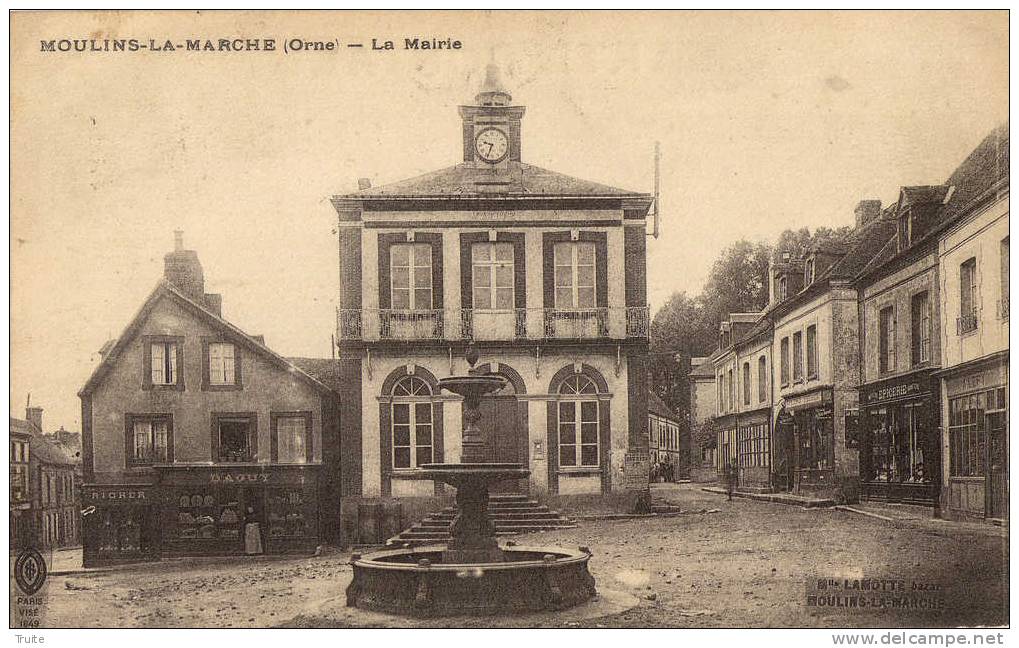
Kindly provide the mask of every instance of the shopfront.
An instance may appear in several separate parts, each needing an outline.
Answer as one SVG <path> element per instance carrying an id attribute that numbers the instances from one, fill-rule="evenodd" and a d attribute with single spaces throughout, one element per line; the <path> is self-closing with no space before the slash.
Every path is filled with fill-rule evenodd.
<path id="1" fill-rule="evenodd" d="M 791 490 L 808 494 L 827 494 L 834 486 L 834 436 L 832 394 L 830 387 L 786 398 L 776 418 L 775 475 L 775 486 L 780 490 Z"/>
<path id="2" fill-rule="evenodd" d="M 860 459 L 861 497 L 865 499 L 931 505 L 935 505 L 940 489 L 941 459 L 938 417 L 940 402 L 937 382 L 928 370 L 869 384 L 861 387 L 861 424 Z"/>
<path id="3" fill-rule="evenodd" d="M 956 370 L 944 376 L 945 395 L 947 403 L 948 482 L 943 494 L 943 503 L 951 517 L 1003 519 L 1008 518 L 1008 360 L 1007 355 Z"/>
<path id="4" fill-rule="evenodd" d="M 771 435 L 770 410 L 765 409 L 738 415 L 736 442 L 739 470 L 739 486 L 746 490 L 767 491 L 771 486 Z"/>
<path id="5" fill-rule="evenodd" d="M 163 555 L 221 555 L 255 553 L 300 553 L 313 551 L 318 543 L 318 466 L 273 466 L 247 465 L 226 467 L 168 467 L 160 469 L 159 485 L 164 501 L 161 511 Z"/>
<path id="6" fill-rule="evenodd" d="M 160 499 L 154 484 L 113 484 L 109 485 L 83 485 L 82 492 L 83 563 L 85 567 L 91 567 L 112 564 L 158 560 L 160 555 L 160 530 L 159 521 Z"/>
<path id="7" fill-rule="evenodd" d="M 719 429 L 716 436 L 718 449 L 716 465 L 716 472 L 719 483 L 727 484 L 732 467 L 738 465 L 739 451 L 737 436 L 737 422 L 734 414 L 715 418 L 716 424 Z"/>

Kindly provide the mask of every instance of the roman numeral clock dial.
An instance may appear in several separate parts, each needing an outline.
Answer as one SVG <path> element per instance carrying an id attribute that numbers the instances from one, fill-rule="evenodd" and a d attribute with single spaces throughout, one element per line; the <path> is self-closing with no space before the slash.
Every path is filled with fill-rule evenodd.
<path id="1" fill-rule="evenodd" d="M 488 128 L 480 132 L 475 139 L 475 149 L 479 157 L 486 162 L 494 163 L 503 159 L 508 154 L 508 139 L 505 133 L 501 130 L 494 128 Z"/>

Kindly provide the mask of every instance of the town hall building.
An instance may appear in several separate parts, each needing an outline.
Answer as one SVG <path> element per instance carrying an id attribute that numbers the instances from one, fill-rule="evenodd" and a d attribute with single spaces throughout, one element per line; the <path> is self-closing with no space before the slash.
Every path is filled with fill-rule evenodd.
<path id="1" fill-rule="evenodd" d="M 483 401 L 481 429 L 487 435 L 489 461 L 521 463 L 530 468 L 530 477 L 499 488 L 551 503 L 633 508 L 637 493 L 648 488 L 648 354 L 649 310 L 646 291 L 646 220 L 654 197 L 571 177 L 525 163 L 522 158 L 524 106 L 514 105 L 494 66 L 489 66 L 484 84 L 472 103 L 461 107 L 463 162 L 419 177 L 376 187 L 361 180 L 359 192 L 332 197 L 338 216 L 340 289 L 336 331 L 344 377 L 344 415 L 341 425 L 344 509 L 354 516 L 355 504 L 400 498 L 405 511 L 434 506 L 443 493 L 443 485 L 413 478 L 423 463 L 459 461 L 462 417 L 461 398 L 439 390 L 439 378 L 468 371 L 463 350 L 473 341 L 481 352 L 480 367 L 506 378 L 505 388 Z"/>

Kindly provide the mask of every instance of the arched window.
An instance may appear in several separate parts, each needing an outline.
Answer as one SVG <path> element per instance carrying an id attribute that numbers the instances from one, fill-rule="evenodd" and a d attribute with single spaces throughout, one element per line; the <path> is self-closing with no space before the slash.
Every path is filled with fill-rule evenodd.
<path id="1" fill-rule="evenodd" d="M 394 469 L 412 469 L 433 461 L 433 423 L 432 391 L 427 382 L 417 376 L 404 376 L 395 383 L 392 390 L 392 457 Z"/>
<path id="2" fill-rule="evenodd" d="M 581 374 L 577 374 L 563 379 L 558 391 L 559 402 L 558 407 L 559 463 L 562 468 L 598 467 L 599 463 L 599 403 L 597 399 L 597 386 L 591 378 Z"/>

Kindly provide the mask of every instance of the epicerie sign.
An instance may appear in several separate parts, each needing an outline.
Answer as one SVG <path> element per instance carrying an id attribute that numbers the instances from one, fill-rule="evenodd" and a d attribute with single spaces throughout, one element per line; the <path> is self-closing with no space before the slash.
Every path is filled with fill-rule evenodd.
<path id="1" fill-rule="evenodd" d="M 921 393 L 921 389 L 920 384 L 916 382 L 903 384 L 877 389 L 868 394 L 868 402 L 879 402 L 908 396 Z"/>

